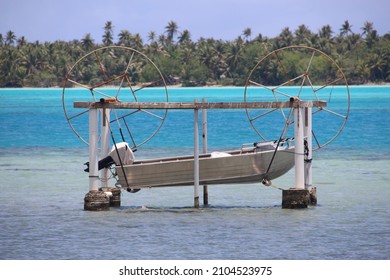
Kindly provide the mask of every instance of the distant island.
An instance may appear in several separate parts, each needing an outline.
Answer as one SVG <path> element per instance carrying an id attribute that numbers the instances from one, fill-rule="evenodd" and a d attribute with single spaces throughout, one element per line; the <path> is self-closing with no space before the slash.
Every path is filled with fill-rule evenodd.
<path id="1" fill-rule="evenodd" d="M 127 30 L 121 30 L 114 40 L 114 27 L 112 21 L 106 21 L 104 31 L 100 44 L 87 33 L 83 38 L 67 42 L 63 41 L 47 42 L 30 42 L 23 36 L 18 37 L 13 31 L 9 31 L 5 34 L 0 34 L 0 87 L 56 87 L 61 86 L 64 78 L 72 65 L 81 57 L 91 51 L 100 47 L 114 45 L 131 47 L 147 55 L 166 76 L 167 83 L 172 86 L 243 86 L 250 71 L 257 61 L 273 50 L 292 45 L 303 45 L 313 47 L 322 51 L 334 59 L 342 68 L 350 84 L 379 84 L 390 83 L 390 32 L 381 36 L 375 29 L 372 22 L 365 22 L 361 28 L 361 34 L 353 33 L 351 24 L 346 20 L 336 33 L 329 25 L 325 25 L 315 33 L 303 24 L 293 31 L 286 26 L 276 38 L 269 38 L 258 34 L 253 36 L 251 28 L 246 28 L 236 39 L 229 41 L 211 38 L 200 38 L 196 42 L 191 39 L 191 33 L 188 29 L 180 31 L 175 21 L 168 22 L 164 33 L 158 35 L 153 30 L 149 32 L 146 43 L 138 33 L 132 33 Z M 148 69 L 142 69 L 143 65 L 139 65 L 139 75 L 142 82 L 142 75 L 146 75 Z M 94 78 L 93 75 L 85 75 L 85 83 Z"/>

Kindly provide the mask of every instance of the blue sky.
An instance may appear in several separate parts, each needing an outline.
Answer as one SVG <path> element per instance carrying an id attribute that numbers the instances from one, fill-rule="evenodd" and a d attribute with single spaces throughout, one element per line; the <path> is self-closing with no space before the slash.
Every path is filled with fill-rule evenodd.
<path id="1" fill-rule="evenodd" d="M 101 41 L 105 22 L 112 21 L 114 26 L 114 35 L 116 41 L 116 35 L 122 30 L 126 29 L 133 33 L 139 33 L 145 40 L 150 31 L 154 31 L 158 35 L 164 33 L 166 24 L 172 20 L 178 24 L 180 32 L 188 28 L 194 41 L 202 37 L 213 37 L 217 39 L 231 40 L 242 34 L 244 28 L 251 27 L 253 37 L 260 33 L 264 36 L 273 37 L 277 36 L 284 27 L 289 27 L 292 32 L 301 24 L 308 26 L 312 32 L 317 32 L 323 25 L 330 24 L 336 35 L 345 20 L 349 21 L 354 32 L 359 33 L 365 21 L 374 22 L 374 27 L 381 35 L 390 32 L 390 0 L 273 0 L 163 0 L 60 0 L 0 0 L 0 33 L 4 35 L 11 29 L 17 37 L 25 36 L 28 41 L 46 41 L 82 39 L 89 32 L 97 43 Z"/>

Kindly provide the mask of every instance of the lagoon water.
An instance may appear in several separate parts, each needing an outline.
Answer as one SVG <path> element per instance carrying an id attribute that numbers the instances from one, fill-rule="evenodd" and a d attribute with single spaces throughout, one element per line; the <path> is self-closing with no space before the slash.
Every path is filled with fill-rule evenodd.
<path id="1" fill-rule="evenodd" d="M 73 134 L 64 117 L 61 101 L 61 89 L 0 89 L 0 199 L 1 203 L 0 222 L 0 259 L 190 259 L 344 259 L 390 259 L 390 86 L 363 87 L 351 87 L 351 113 L 345 128 L 337 139 L 325 148 L 315 152 L 313 162 L 313 181 L 318 193 L 318 205 L 304 210 L 281 209 L 282 194 L 279 189 L 256 184 L 209 187 L 209 206 L 193 209 L 193 187 L 146 189 L 134 194 L 122 192 L 122 206 L 106 212 L 83 211 L 84 196 L 88 191 L 88 176 L 83 170 L 83 163 L 88 161 L 88 147 Z M 165 123 L 155 137 L 136 152 L 138 158 L 187 153 L 193 152 L 193 112 L 176 111 L 168 113 Z M 238 148 L 241 144 L 260 140 L 249 124 L 244 110 L 209 111 L 209 148 L 218 150 Z M 169 89 L 171 101 L 185 101 L 206 97 L 210 100 L 242 101 L 243 88 Z M 290 172 L 272 183 L 283 189 L 293 187 L 294 173 Z M 326 123 L 321 129 L 327 131 Z"/>

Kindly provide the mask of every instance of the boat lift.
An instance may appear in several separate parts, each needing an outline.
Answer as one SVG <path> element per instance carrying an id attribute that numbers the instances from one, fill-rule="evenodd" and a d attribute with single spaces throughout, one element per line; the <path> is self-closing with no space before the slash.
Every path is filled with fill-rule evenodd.
<path id="1" fill-rule="evenodd" d="M 332 142 L 343 130 L 349 114 L 349 91 L 345 76 L 339 67 L 329 56 L 311 47 L 297 46 L 287 47 L 271 52 L 257 63 L 250 73 L 244 88 L 244 102 L 208 102 L 204 99 L 200 102 L 169 102 L 167 86 L 164 77 L 154 63 L 142 53 L 127 47 L 112 46 L 95 50 L 81 58 L 70 70 L 65 78 L 63 90 L 63 108 L 70 127 L 81 140 L 89 145 L 89 191 L 85 196 L 84 210 L 105 210 L 109 208 L 110 197 L 118 200 L 118 188 L 110 188 L 107 184 L 109 177 L 109 168 L 103 168 L 99 178 L 99 140 L 101 144 L 101 158 L 106 158 L 110 151 L 110 123 L 122 120 L 133 142 L 132 149 L 137 149 L 153 137 L 161 127 L 165 119 L 167 110 L 194 110 L 194 144 L 193 167 L 194 207 L 199 208 L 200 163 L 199 144 L 199 109 L 203 113 L 203 153 L 207 153 L 207 109 L 245 109 L 250 123 L 262 140 L 267 141 L 262 123 L 258 122 L 279 111 L 282 116 L 282 122 L 285 128 L 293 124 L 295 145 L 294 158 L 295 180 L 294 188 L 283 190 L 282 208 L 305 208 L 309 205 L 315 205 L 317 201 L 316 190 L 312 181 L 312 151 L 320 149 Z M 142 143 L 136 142 L 126 120 L 138 113 L 143 113 L 161 122 Z M 313 130 L 313 115 L 322 117 L 323 112 L 340 123 L 334 132 L 324 138 Z M 131 73 L 133 65 L 143 64 L 149 63 L 156 71 L 158 79 L 135 86 Z M 87 63 L 102 73 L 102 82 L 93 85 L 77 82 L 78 67 Z M 128 62 L 123 67 L 121 74 L 110 75 L 107 68 L 103 63 L 105 56 L 115 53 L 114 57 L 118 57 L 129 51 Z M 327 109 L 335 85 L 345 87 L 341 100 L 346 100 L 341 107 Z M 325 60 L 332 73 L 324 75 L 324 81 L 313 81 L 310 75 L 311 71 L 318 71 L 316 63 L 324 64 Z M 157 101 L 142 101 L 143 96 L 137 94 L 142 91 L 154 89 L 159 86 L 163 96 Z M 277 76 L 285 77 L 283 81 L 275 80 L 259 71 L 264 67 L 272 64 L 279 65 L 280 72 Z M 300 55 L 303 65 L 301 72 L 291 77 L 289 73 L 299 70 L 299 65 L 293 65 L 291 71 L 288 59 L 289 55 Z M 88 138 L 77 127 L 80 118 L 88 116 L 89 129 Z M 69 87 L 85 88 L 86 96 L 72 96 Z M 109 94 L 102 89 L 107 86 L 115 87 L 114 94 Z M 133 97 L 132 101 L 121 95 L 125 88 Z M 208 204 L 207 185 L 204 189 L 204 205 Z M 258 96 L 259 92 L 268 92 L 270 97 Z M 272 183 L 264 178 L 263 182 L 266 186 Z M 164 114 L 158 115 L 153 110 L 161 110 Z M 119 201 L 110 205 L 120 206 L 120 190 Z M 328 101 L 323 99 L 325 91 Z M 73 112 L 70 107 L 80 111 Z M 292 87 L 295 93 L 289 93 Z M 308 90 L 312 95 L 305 94 Z M 120 111 L 127 111 L 121 115 Z"/>
<path id="2" fill-rule="evenodd" d="M 310 192 L 312 188 L 311 147 L 312 147 L 311 133 L 312 129 L 311 124 L 311 113 L 312 107 L 326 107 L 326 101 L 305 101 L 293 100 L 286 102 L 254 102 L 250 103 L 234 102 L 196 102 L 190 103 L 174 102 L 160 103 L 156 102 L 150 103 L 134 103 L 112 102 L 107 102 L 103 99 L 98 102 L 74 102 L 74 108 L 88 108 L 89 112 L 89 192 L 96 192 L 99 190 L 98 157 L 98 144 L 99 136 L 98 111 L 102 109 L 102 114 L 106 116 L 110 115 L 109 111 L 114 109 L 194 109 L 194 207 L 199 209 L 199 126 L 198 115 L 199 110 L 216 109 L 272 108 L 293 108 L 294 112 L 295 158 L 295 190 L 306 190 Z M 102 159 L 108 155 L 110 138 L 108 119 L 102 118 L 101 127 Z M 107 188 L 108 173 L 105 168 L 102 173 L 102 187 Z M 305 159 L 304 142 L 306 138 L 308 150 Z M 207 139 L 207 132 L 203 136 Z M 204 118 L 203 123 L 208 123 Z M 203 202 L 207 204 L 207 199 Z"/>

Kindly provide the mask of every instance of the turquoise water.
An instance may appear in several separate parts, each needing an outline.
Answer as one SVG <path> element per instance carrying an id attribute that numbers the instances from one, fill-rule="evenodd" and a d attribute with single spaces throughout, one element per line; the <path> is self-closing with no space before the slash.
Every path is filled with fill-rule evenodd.
<path id="1" fill-rule="evenodd" d="M 340 136 L 328 146 L 314 153 L 313 180 L 318 192 L 318 206 L 303 210 L 281 210 L 281 190 L 256 184 L 209 187 L 209 207 L 193 208 L 193 187 L 142 190 L 136 194 L 122 193 L 122 207 L 105 212 L 83 212 L 83 199 L 88 190 L 88 177 L 83 171 L 83 163 L 88 161 L 88 147 L 73 134 L 64 116 L 60 89 L 0 89 L 0 185 L 2 210 L 0 214 L 0 259 L 390 259 L 390 213 L 388 203 L 390 196 L 389 182 L 390 178 L 390 87 L 351 87 L 351 109 L 348 121 Z M 193 137 L 193 112 L 170 110 L 159 132 L 135 153 L 138 158 L 187 153 L 192 153 Z M 209 150 L 220 150 L 240 147 L 242 143 L 249 143 L 261 140 L 250 125 L 244 110 L 208 111 Z M 203 89 L 169 89 L 169 101 L 191 101 L 205 97 L 210 101 L 243 101 L 243 88 L 207 88 Z M 294 185 L 294 174 L 290 172 L 272 183 L 284 190 Z M 327 120 L 320 119 L 318 135 L 330 136 L 334 130 Z M 345 105 L 335 90 L 328 105 L 336 111 Z M 278 137 L 280 130 L 271 120 L 266 121 Z M 145 131 L 155 128 L 144 122 Z M 77 99 L 79 93 L 75 89 L 73 93 Z"/>

